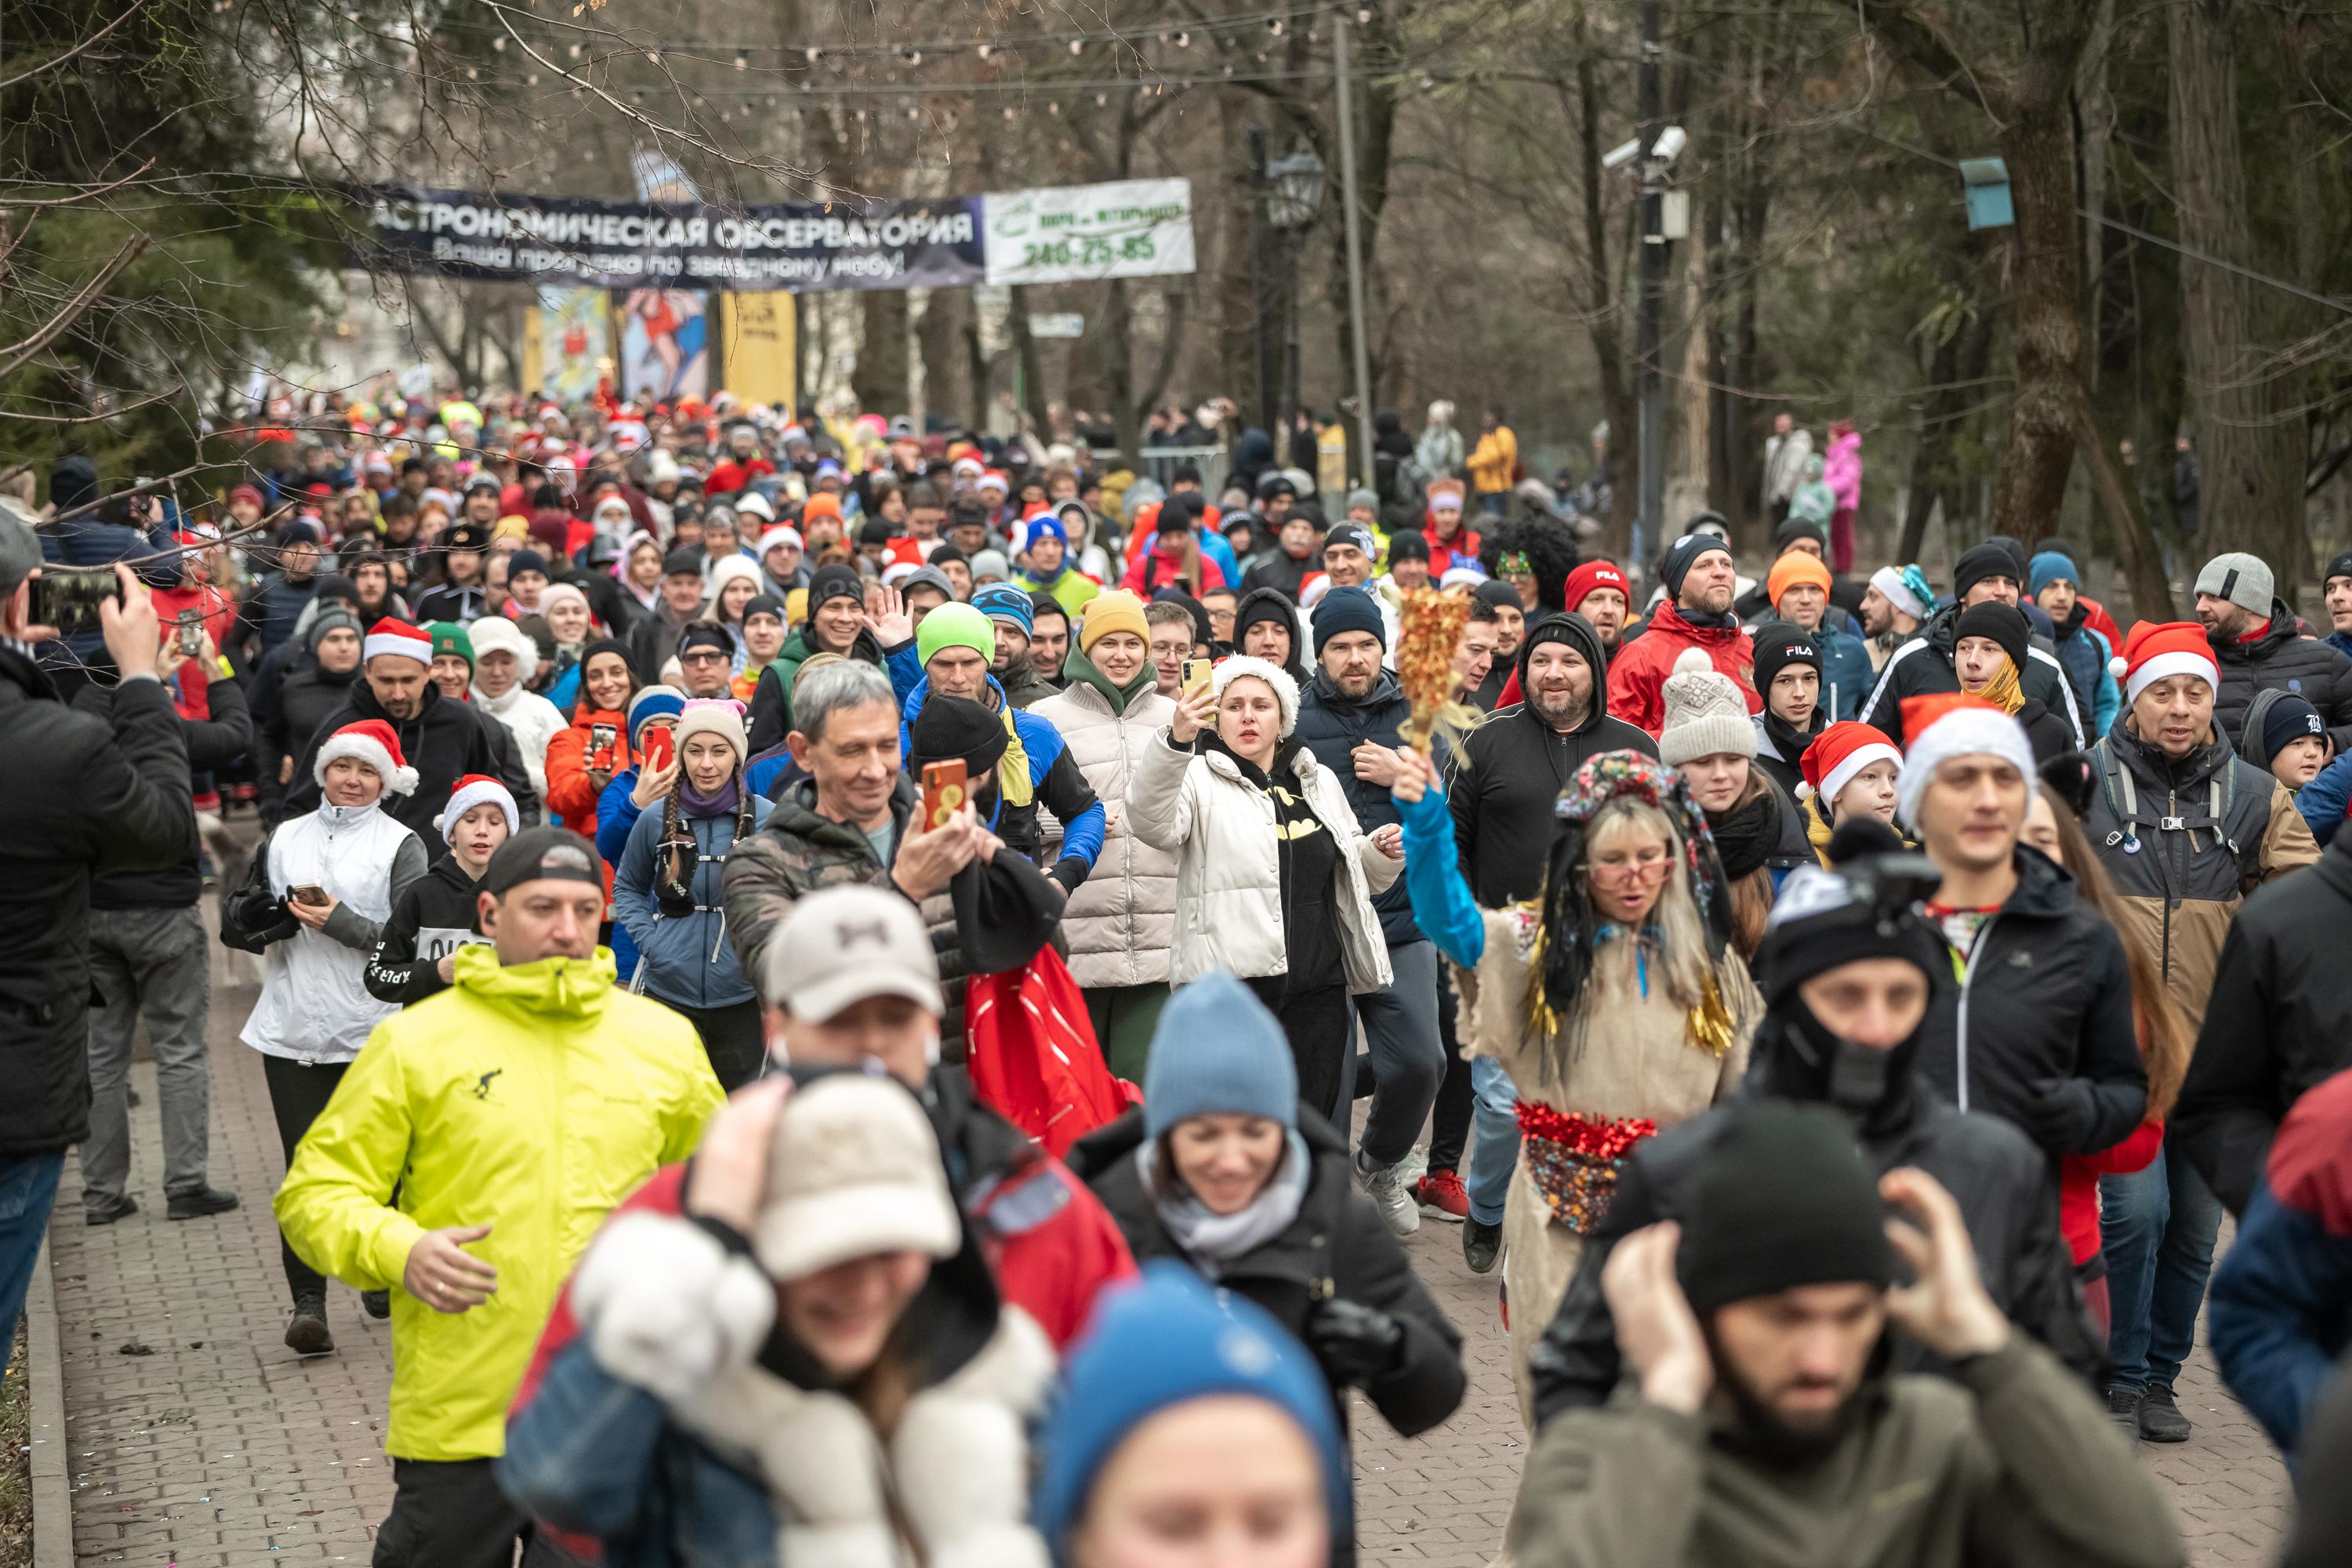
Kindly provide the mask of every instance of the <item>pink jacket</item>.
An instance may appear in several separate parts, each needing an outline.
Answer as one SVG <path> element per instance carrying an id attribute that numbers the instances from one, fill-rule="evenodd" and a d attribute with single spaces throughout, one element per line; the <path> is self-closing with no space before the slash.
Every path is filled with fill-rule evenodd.
<path id="1" fill-rule="evenodd" d="M 1863 476 L 1861 451 L 1862 437 L 1858 432 L 1850 431 L 1832 438 L 1826 451 L 1822 479 L 1834 493 L 1837 509 L 1843 510 L 1857 509 Z"/>

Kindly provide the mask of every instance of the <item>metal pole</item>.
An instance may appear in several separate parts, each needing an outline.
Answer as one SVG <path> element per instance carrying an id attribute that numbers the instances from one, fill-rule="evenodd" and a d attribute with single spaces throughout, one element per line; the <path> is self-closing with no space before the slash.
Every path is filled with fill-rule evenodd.
<path id="1" fill-rule="evenodd" d="M 1652 154 L 1663 126 L 1661 7 L 1658 0 L 1643 0 L 1642 10 L 1642 52 L 1638 70 L 1638 130 L 1642 157 L 1640 287 L 1637 339 L 1639 418 L 1639 502 L 1633 526 L 1633 552 L 1637 568 L 1647 561 L 1650 534 L 1661 547 L 1666 540 L 1663 507 L 1664 470 L 1664 400 L 1660 362 L 1664 295 L 1667 261 L 1663 228 L 1664 174 Z"/>
<path id="2" fill-rule="evenodd" d="M 1335 81 L 1351 338 L 1353 379 L 1357 402 L 1357 445 L 1354 479 L 1368 486 L 1373 479 L 1373 410 L 1369 366 L 1368 320 L 1364 291 L 1359 191 L 1354 142 L 1350 60 L 1350 19 L 1344 10 L 1332 12 L 1335 26 Z"/>
<path id="3" fill-rule="evenodd" d="M 1249 182 L 1252 218 L 1253 325 L 1256 366 L 1255 423 L 1271 432 L 1276 428 L 1278 367 L 1275 321 L 1272 314 L 1273 290 L 1276 287 L 1269 251 L 1273 242 L 1272 226 L 1265 210 L 1265 194 L 1269 186 L 1265 131 L 1255 126 L 1248 131 Z"/>

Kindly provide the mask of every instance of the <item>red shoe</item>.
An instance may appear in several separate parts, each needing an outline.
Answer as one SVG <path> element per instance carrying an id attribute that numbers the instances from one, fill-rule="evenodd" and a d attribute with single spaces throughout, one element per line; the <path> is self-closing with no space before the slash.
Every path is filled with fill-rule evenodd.
<path id="1" fill-rule="evenodd" d="M 1415 1194 L 1423 1213 L 1436 1218 L 1459 1224 L 1468 1216 L 1468 1200 L 1464 1184 L 1455 1171 L 1441 1169 L 1428 1173 L 1417 1183 Z"/>

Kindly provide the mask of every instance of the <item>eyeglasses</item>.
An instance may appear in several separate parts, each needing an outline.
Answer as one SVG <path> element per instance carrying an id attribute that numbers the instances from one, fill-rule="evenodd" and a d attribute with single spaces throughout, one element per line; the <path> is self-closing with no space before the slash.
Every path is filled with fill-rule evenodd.
<path id="1" fill-rule="evenodd" d="M 728 655 L 715 650 L 698 650 L 682 655 L 680 658 L 681 665 L 688 665 L 719 662 L 723 662 L 728 658 Z"/>
<path id="2" fill-rule="evenodd" d="M 1661 857 L 1657 858 L 1626 862 L 1587 863 L 1582 868 L 1590 880 L 1597 885 L 1622 886 L 1664 880 L 1675 864 L 1671 857 Z"/>

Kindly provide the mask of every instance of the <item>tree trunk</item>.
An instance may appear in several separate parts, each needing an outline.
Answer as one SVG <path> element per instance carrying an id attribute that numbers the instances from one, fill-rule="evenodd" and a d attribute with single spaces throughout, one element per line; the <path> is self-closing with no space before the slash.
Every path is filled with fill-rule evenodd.
<path id="1" fill-rule="evenodd" d="M 1029 293 L 1027 286 L 1014 284 L 1010 290 L 1008 325 L 1022 381 L 1021 395 L 1032 427 L 1040 441 L 1052 441 L 1053 435 L 1043 371 L 1034 339 L 1029 331 Z"/>
<path id="2" fill-rule="evenodd" d="M 2116 105 L 2107 85 L 2108 65 L 2113 45 L 2115 0 L 2097 0 L 2095 19 L 2078 69 L 2077 92 L 2081 127 L 2082 237 L 2086 292 L 2085 320 L 2095 335 L 2101 321 L 2105 229 L 2098 216 L 2104 212 L 2108 184 L 2107 159 L 2116 127 Z M 2101 362 L 2095 342 L 2094 352 L 2084 357 L 2087 390 L 2097 392 Z"/>
<path id="3" fill-rule="evenodd" d="M 2272 565 L 2281 595 L 2293 604 L 2295 586 L 2311 574 L 2310 550 L 2301 532 L 2305 437 L 2288 403 L 2281 363 L 2263 343 L 2264 310 L 2251 279 L 2182 257 L 2183 343 L 2201 472 L 2201 550 L 2250 549 Z M 2175 0 L 2167 8 L 2170 49 L 2172 161 L 2183 245 L 2242 267 L 2254 263 L 2239 132 L 2234 38 L 2253 10 L 2240 0 Z"/>
<path id="4" fill-rule="evenodd" d="M 1584 318 L 1592 346 L 1602 405 L 1610 431 L 1601 458 L 1612 497 L 1608 531 L 1609 547 L 1621 560 L 1630 552 L 1632 524 L 1639 500 L 1633 477 L 1639 415 L 1627 369 L 1622 313 L 1612 280 L 1612 255 L 1603 202 L 1607 175 L 1601 165 L 1601 98 L 1594 51 L 1587 46 L 1586 26 L 1580 17 L 1574 34 L 1578 51 L 1574 117 L 1578 125 L 1583 205 Z M 1640 563 L 1625 561 L 1624 564 L 1639 571 Z"/>
<path id="5" fill-rule="evenodd" d="M 1918 412 L 1920 426 L 1906 481 L 1906 506 L 1895 556 L 1897 564 L 1917 563 L 1924 544 L 1926 531 L 1938 496 L 1957 493 L 1954 450 L 1977 388 L 1971 384 L 1983 375 L 1995 331 L 1990 312 L 1979 312 L 1938 344 L 1925 373 L 1931 389 Z"/>
<path id="6" fill-rule="evenodd" d="M 1681 350 L 1667 395 L 1672 403 L 1664 495 L 1664 517 L 1659 521 L 1662 542 L 1680 533 L 1682 521 L 1710 507 L 1712 433 L 1708 343 L 1710 310 L 1706 289 L 1708 238 L 1704 224 L 1698 224 L 1685 245 L 1679 289 L 1683 331 Z"/>
<path id="7" fill-rule="evenodd" d="M 861 339 L 851 383 L 861 410 L 890 416 L 906 408 L 908 395 L 908 302 L 904 289 L 870 290 L 860 295 Z"/>
<path id="8" fill-rule="evenodd" d="M 980 415 L 978 403 L 970 390 L 962 349 L 962 320 L 970 311 L 970 290 L 961 289 L 934 289 L 929 292 L 925 310 L 915 329 L 923 374 L 924 410 L 927 416 L 948 416 L 961 423 L 977 425 Z"/>

